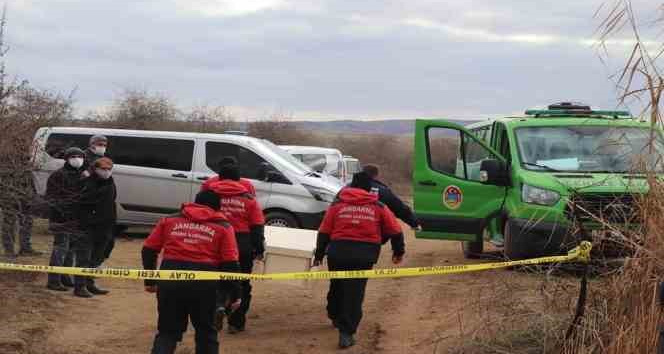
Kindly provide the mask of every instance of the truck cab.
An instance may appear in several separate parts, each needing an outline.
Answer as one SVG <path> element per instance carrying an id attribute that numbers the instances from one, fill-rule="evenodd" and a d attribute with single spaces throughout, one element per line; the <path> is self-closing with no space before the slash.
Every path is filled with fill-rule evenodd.
<path id="1" fill-rule="evenodd" d="M 591 232 L 605 232 L 609 225 L 620 227 L 639 224 L 635 203 L 638 195 L 648 192 L 647 175 L 663 176 L 664 167 L 660 158 L 664 152 L 664 141 L 661 130 L 631 116 L 629 112 L 592 110 L 586 105 L 558 103 L 541 110 L 527 110 L 524 115 L 480 122 L 465 127 L 446 120 L 416 120 L 415 167 L 413 177 L 414 205 L 423 230 L 416 233 L 416 238 L 463 241 L 464 254 L 470 258 L 483 253 L 484 239 L 490 235 L 504 236 L 504 255 L 512 260 L 561 253 L 579 241 L 578 225 Z"/>

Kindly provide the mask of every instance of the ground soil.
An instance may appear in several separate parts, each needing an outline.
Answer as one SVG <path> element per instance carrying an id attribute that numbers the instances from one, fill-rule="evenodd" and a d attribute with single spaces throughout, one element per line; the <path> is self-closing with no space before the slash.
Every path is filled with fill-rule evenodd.
<path id="1" fill-rule="evenodd" d="M 65 354 L 149 353 L 156 327 L 156 303 L 154 295 L 144 292 L 142 282 L 104 279 L 98 281 L 101 287 L 111 290 L 111 294 L 90 299 L 75 298 L 71 293 L 56 293 L 45 289 L 46 275 L 38 274 L 1 272 L 0 280 L 0 353 L 40 354 L 44 353 Z M 466 312 L 475 310 L 468 306 L 468 300 L 478 297 L 490 279 L 511 273 L 509 277 L 523 277 L 527 283 L 529 275 L 504 270 L 486 272 L 432 277 L 369 280 L 364 308 L 364 317 L 358 335 L 358 345 L 345 353 L 444 353 L 459 343 L 461 332 L 473 322 Z M 336 353 L 337 334 L 327 319 L 324 310 L 327 281 L 311 282 L 305 286 L 274 281 L 254 283 L 254 298 L 247 331 L 239 335 L 221 334 L 222 353 Z M 463 258 L 458 242 L 415 240 L 409 231 L 405 267 L 461 264 L 470 262 Z M 140 267 L 141 239 L 119 239 L 107 267 Z M 37 225 L 34 238 L 35 248 L 49 252 L 51 238 Z M 178 349 L 178 354 L 193 353 L 193 331 L 191 327 Z M 48 256 L 17 259 L 21 263 L 46 264 Z M 385 246 L 379 267 L 387 267 L 390 263 L 389 246 Z"/>

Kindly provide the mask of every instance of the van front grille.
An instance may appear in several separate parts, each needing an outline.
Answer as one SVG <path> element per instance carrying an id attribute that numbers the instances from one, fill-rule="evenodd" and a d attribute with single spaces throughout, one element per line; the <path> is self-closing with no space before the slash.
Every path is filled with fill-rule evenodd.
<path id="1" fill-rule="evenodd" d="M 574 219 L 574 210 L 576 210 L 576 217 L 578 221 L 587 222 L 597 222 L 601 220 L 605 222 L 613 224 L 638 223 L 639 219 L 638 209 L 636 205 L 634 195 L 630 194 L 609 194 L 589 193 L 587 194 L 579 194 L 573 197 L 569 202 L 566 208 L 565 213 L 566 217 L 571 220 Z"/>

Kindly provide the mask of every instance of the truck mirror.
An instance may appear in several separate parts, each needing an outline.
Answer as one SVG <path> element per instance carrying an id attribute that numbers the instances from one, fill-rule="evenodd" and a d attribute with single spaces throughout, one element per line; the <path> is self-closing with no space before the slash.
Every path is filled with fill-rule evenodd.
<path id="1" fill-rule="evenodd" d="M 504 162 L 494 159 L 489 159 L 481 162 L 480 169 L 480 181 L 485 184 L 495 185 L 500 186 L 507 186 L 510 184 L 509 179 L 509 175 L 507 170 L 507 166 Z"/>

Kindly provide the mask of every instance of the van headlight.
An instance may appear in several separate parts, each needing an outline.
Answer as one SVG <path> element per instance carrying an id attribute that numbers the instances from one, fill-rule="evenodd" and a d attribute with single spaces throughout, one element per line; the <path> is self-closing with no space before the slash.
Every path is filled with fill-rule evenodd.
<path id="1" fill-rule="evenodd" d="M 522 189 L 522 201 L 526 203 L 548 206 L 552 206 L 556 204 L 560 199 L 560 194 L 554 191 L 528 185 L 529 184 L 523 184 Z"/>
<path id="2" fill-rule="evenodd" d="M 332 203 L 334 201 L 336 194 L 329 190 L 308 185 L 303 184 L 303 185 L 312 195 L 316 200 L 328 203 Z"/>

